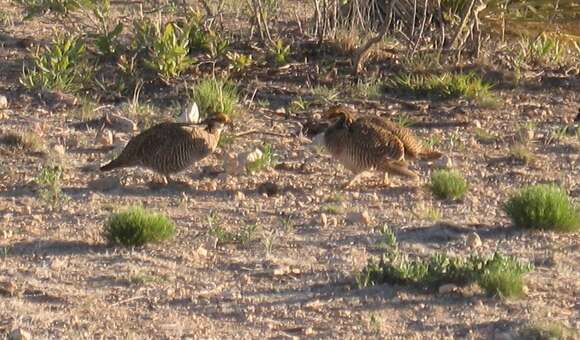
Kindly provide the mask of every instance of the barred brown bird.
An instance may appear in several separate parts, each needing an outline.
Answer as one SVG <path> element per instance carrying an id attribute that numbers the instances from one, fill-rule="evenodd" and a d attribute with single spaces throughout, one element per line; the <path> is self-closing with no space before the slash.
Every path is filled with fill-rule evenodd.
<path id="1" fill-rule="evenodd" d="M 216 149 L 224 124 L 229 123 L 229 118 L 222 114 L 218 114 L 205 120 L 198 125 L 187 123 L 179 123 L 167 122 L 156 125 L 144 131 L 132 138 L 118 157 L 100 168 L 101 171 L 109 171 L 114 169 L 138 166 L 150 169 L 161 175 L 164 182 L 168 183 L 170 175 L 184 170 L 196 162 L 210 155 Z"/>
<path id="2" fill-rule="evenodd" d="M 416 138 L 410 130 L 395 123 L 376 116 L 372 117 L 368 116 L 360 117 L 355 120 L 354 110 L 342 105 L 331 107 L 324 115 L 327 120 L 337 120 L 322 133 L 323 143 L 333 157 L 356 175 L 344 187 L 350 187 L 359 179 L 364 176 L 370 171 L 377 171 L 384 172 L 383 184 L 388 185 L 388 173 L 409 178 L 418 178 L 417 174 L 409 169 L 407 160 L 420 159 L 436 159 L 443 155 L 439 152 L 426 149 Z"/>

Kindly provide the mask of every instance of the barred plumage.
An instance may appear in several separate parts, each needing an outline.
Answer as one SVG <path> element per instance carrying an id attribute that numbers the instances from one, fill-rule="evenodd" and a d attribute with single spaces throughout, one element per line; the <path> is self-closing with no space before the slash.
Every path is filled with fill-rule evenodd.
<path id="1" fill-rule="evenodd" d="M 184 170 L 196 162 L 210 155 L 216 149 L 224 124 L 230 121 L 222 113 L 205 120 L 200 126 L 188 123 L 162 123 L 154 126 L 144 131 L 132 138 L 118 157 L 109 163 L 101 167 L 101 171 L 108 171 L 119 168 L 138 166 L 150 169 L 160 174 L 167 181 L 170 175 Z"/>
<path id="2" fill-rule="evenodd" d="M 367 171 L 379 171 L 385 174 L 385 185 L 389 173 L 411 178 L 417 178 L 417 174 L 409 169 L 406 160 L 418 158 L 425 159 L 434 159 L 443 155 L 436 151 L 425 149 L 422 144 L 418 142 L 411 131 L 394 123 L 378 117 L 361 117 L 355 120 L 354 112 L 346 106 L 336 106 L 329 109 L 325 114 L 326 119 L 337 119 L 335 123 L 326 129 L 324 133 L 324 144 L 334 158 L 355 174 L 354 178 L 345 185 L 350 186 Z"/>

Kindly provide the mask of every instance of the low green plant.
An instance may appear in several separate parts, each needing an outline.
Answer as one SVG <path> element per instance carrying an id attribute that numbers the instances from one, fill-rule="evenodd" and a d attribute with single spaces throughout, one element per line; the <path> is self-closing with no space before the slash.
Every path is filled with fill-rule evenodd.
<path id="1" fill-rule="evenodd" d="M 525 187 L 519 190 L 503 205 L 503 209 L 511 220 L 514 226 L 520 228 L 529 229 L 552 230 L 562 232 L 574 232 L 580 230 L 580 207 L 574 205 L 567 193 L 559 186 L 547 184 L 539 184 Z"/>
<path id="2" fill-rule="evenodd" d="M 325 86 L 317 86 L 312 89 L 312 92 L 317 101 L 324 102 L 328 103 L 336 100 L 340 94 L 340 90 L 339 92 L 336 88 L 333 88 Z"/>
<path id="3" fill-rule="evenodd" d="M 235 140 L 235 136 L 232 135 L 227 133 L 222 133 L 218 141 L 218 147 L 222 148 L 229 145 L 233 144 Z"/>
<path id="4" fill-rule="evenodd" d="M 274 62 L 279 66 L 284 65 L 288 63 L 288 57 L 290 53 L 290 50 L 291 46 L 289 45 L 285 45 L 284 41 L 280 39 L 276 41 L 275 41 L 273 45 L 270 49 L 270 53 L 272 54 Z"/>
<path id="5" fill-rule="evenodd" d="M 220 112 L 230 117 L 234 115 L 236 106 L 239 99 L 237 89 L 234 83 L 228 80 L 215 78 L 213 79 L 203 79 L 194 86 L 192 96 L 192 100 L 196 102 L 199 108 L 202 117 Z"/>
<path id="6" fill-rule="evenodd" d="M 441 138 L 438 136 L 433 135 L 428 138 L 424 139 L 422 143 L 425 144 L 423 145 L 429 149 L 432 149 L 441 144 Z"/>
<path id="7" fill-rule="evenodd" d="M 403 58 L 401 58 L 401 65 L 407 72 L 412 73 L 417 73 L 432 72 L 435 70 L 439 70 L 442 68 L 441 63 L 441 58 L 440 54 L 436 53 L 417 53 L 410 57 L 406 56 Z"/>
<path id="8" fill-rule="evenodd" d="M 415 123 L 414 119 L 409 115 L 405 113 L 400 113 L 395 116 L 395 119 L 394 119 L 397 124 L 403 127 L 409 127 Z"/>
<path id="9" fill-rule="evenodd" d="M 458 200 L 463 198 L 469 187 L 468 183 L 460 173 L 454 170 L 439 169 L 434 171 L 431 176 L 431 182 L 430 187 L 435 196 L 441 199 L 450 200 Z"/>
<path id="10" fill-rule="evenodd" d="M 426 258 L 411 258 L 399 250 L 395 234 L 387 227 L 383 227 L 382 234 L 384 239 L 381 243 L 385 249 L 378 264 L 370 260 L 367 266 L 355 277 L 357 286 L 361 288 L 385 283 L 407 285 L 418 287 L 435 288 L 443 284 L 451 283 L 461 285 L 466 285 L 472 283 L 478 283 L 488 294 L 500 296 L 505 298 L 520 297 L 524 292 L 523 275 L 533 270 L 533 265 L 522 262 L 513 257 L 503 255 L 497 252 L 490 256 L 471 255 L 465 258 L 459 257 L 451 257 L 444 253 L 437 253 Z"/>
<path id="11" fill-rule="evenodd" d="M 382 92 L 380 83 L 376 81 L 358 81 L 352 88 L 350 92 L 353 97 L 367 99 L 376 99 L 380 97 Z"/>
<path id="12" fill-rule="evenodd" d="M 253 61 L 252 56 L 235 52 L 228 52 L 227 51 L 226 56 L 230 63 L 230 68 L 231 68 L 236 72 L 240 72 L 244 71 L 252 65 Z"/>
<path id="13" fill-rule="evenodd" d="M 148 56 L 144 60 L 145 65 L 150 69 L 156 72 L 162 81 L 167 82 L 178 76 L 192 64 L 192 60 L 189 56 L 189 31 L 183 30 L 172 23 L 167 23 L 162 29 L 159 24 L 155 25 L 155 32 L 154 39 L 150 45 Z"/>
<path id="14" fill-rule="evenodd" d="M 20 78 L 20 82 L 28 89 L 57 90 L 68 92 L 78 91 L 91 73 L 86 63 L 86 47 L 80 36 L 71 34 L 63 34 L 54 38 L 50 46 L 41 48 L 37 47 L 32 56 L 34 65 L 31 67 L 24 67 L 23 72 Z"/>
<path id="15" fill-rule="evenodd" d="M 292 112 L 299 111 L 306 111 L 309 107 L 313 103 L 309 101 L 300 96 L 298 96 L 298 97 L 290 102 L 290 104 L 289 108 Z"/>
<path id="16" fill-rule="evenodd" d="M 120 46 L 119 37 L 123 30 L 124 25 L 120 22 L 113 26 L 110 17 L 110 0 L 101 0 L 100 4 L 94 7 L 92 11 L 94 17 L 97 30 L 96 33 L 92 33 L 88 35 L 94 39 L 94 44 L 97 50 L 97 54 L 104 58 L 112 58 L 116 56 Z"/>
<path id="17" fill-rule="evenodd" d="M 271 144 L 264 143 L 261 148 L 262 155 L 257 159 L 247 164 L 246 168 L 249 173 L 255 173 L 263 170 L 269 167 L 274 167 L 277 162 L 277 155 L 275 154 Z"/>
<path id="18" fill-rule="evenodd" d="M 483 144 L 490 144 L 496 141 L 497 140 L 497 136 L 490 132 L 482 128 L 475 128 L 474 133 L 475 131 L 475 136 L 477 140 L 478 141 Z"/>
<path id="19" fill-rule="evenodd" d="M 57 166 L 54 167 L 44 166 L 39 175 L 35 178 L 35 182 L 38 186 L 38 189 L 37 193 L 40 199 L 50 206 L 52 209 L 60 206 L 66 202 L 67 198 L 62 191 L 62 182 L 63 172 L 62 168 Z"/>
<path id="20" fill-rule="evenodd" d="M 492 96 L 491 91 L 492 85 L 483 81 L 479 76 L 473 73 L 462 74 L 450 73 L 444 73 L 440 75 L 434 75 L 412 74 L 407 73 L 394 76 L 391 80 L 386 83 L 387 88 L 403 94 L 410 94 L 417 97 L 424 97 L 440 99 L 448 99 L 462 97 L 475 100 L 484 101 L 488 101 Z"/>
<path id="21" fill-rule="evenodd" d="M 238 231 L 230 231 L 222 227 L 215 212 L 211 211 L 207 218 L 208 226 L 208 234 L 215 237 L 219 244 L 240 243 L 238 244 L 244 245 L 255 239 L 255 234 L 259 227 L 255 224 L 251 224 L 246 226 Z"/>
<path id="22" fill-rule="evenodd" d="M 104 236 L 107 241 L 112 244 L 117 244 L 128 247 L 142 246 L 148 243 L 155 243 L 170 239 L 175 235 L 175 226 L 171 219 L 162 214 L 146 209 L 141 206 L 131 206 L 123 211 L 115 213 L 106 221 L 104 228 Z"/>

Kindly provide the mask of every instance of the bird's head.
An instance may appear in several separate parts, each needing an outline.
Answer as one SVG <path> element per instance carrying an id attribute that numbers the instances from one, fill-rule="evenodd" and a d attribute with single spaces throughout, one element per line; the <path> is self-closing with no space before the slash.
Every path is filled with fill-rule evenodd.
<path id="1" fill-rule="evenodd" d="M 323 113 L 322 118 L 326 120 L 335 121 L 343 121 L 347 125 L 351 125 L 354 120 L 355 114 L 354 110 L 347 106 L 343 105 L 336 105 L 331 107 Z"/>
<path id="2" fill-rule="evenodd" d="M 231 120 L 228 116 L 223 113 L 217 113 L 205 119 L 204 123 L 205 122 L 210 130 L 216 130 L 220 131 L 224 129 L 226 125 L 232 125 L 232 121 Z"/>

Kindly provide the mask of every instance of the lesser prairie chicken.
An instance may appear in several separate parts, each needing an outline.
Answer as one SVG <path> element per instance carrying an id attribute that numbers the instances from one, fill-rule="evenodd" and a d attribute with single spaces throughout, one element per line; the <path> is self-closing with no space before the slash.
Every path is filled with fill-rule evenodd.
<path id="1" fill-rule="evenodd" d="M 440 152 L 427 149 L 416 138 L 412 131 L 395 123 L 377 116 L 364 116 L 356 118 L 353 110 L 341 104 L 330 108 L 324 115 L 324 119 L 335 121 L 322 133 L 322 142 L 331 156 L 356 175 L 343 186 L 348 188 L 371 171 L 384 172 L 383 184 L 388 185 L 388 173 L 409 178 L 418 178 L 417 174 L 408 168 L 407 160 L 422 159 L 436 159 L 442 156 Z"/>
<path id="2" fill-rule="evenodd" d="M 165 184 L 170 180 L 169 176 L 184 170 L 196 162 L 208 156 L 216 149 L 220 136 L 225 124 L 229 123 L 229 118 L 222 114 L 217 114 L 206 119 L 199 124 L 166 122 L 154 126 L 142 132 L 130 140 L 118 157 L 100 168 L 101 171 L 109 171 L 114 169 L 139 166 L 150 169 L 161 175 Z"/>

